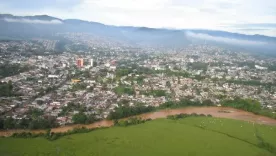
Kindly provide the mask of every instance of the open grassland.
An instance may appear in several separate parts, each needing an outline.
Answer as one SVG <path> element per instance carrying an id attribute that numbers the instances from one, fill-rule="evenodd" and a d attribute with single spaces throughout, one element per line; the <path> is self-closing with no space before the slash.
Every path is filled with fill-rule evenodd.
<path id="1" fill-rule="evenodd" d="M 21 138 L 0 138 L 0 156 L 56 156 L 116 156 L 165 156 L 169 155 L 176 156 L 180 155 L 195 156 L 272 156 L 276 155 L 275 151 L 276 143 L 276 127 L 272 126 L 260 125 L 249 122 L 240 121 L 228 119 L 204 117 L 188 117 L 188 118 L 176 120 L 162 119 L 153 120 L 142 124 L 125 127 L 113 127 L 105 129 L 101 129 L 87 133 L 77 134 L 66 136 L 54 141 L 49 141 L 43 138 L 19 139 Z"/>

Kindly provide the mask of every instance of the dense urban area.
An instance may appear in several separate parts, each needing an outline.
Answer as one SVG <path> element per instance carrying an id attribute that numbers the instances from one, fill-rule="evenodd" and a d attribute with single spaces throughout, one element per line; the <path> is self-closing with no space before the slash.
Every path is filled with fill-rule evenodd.
<path id="1" fill-rule="evenodd" d="M 244 51 L 218 47 L 206 44 L 190 45 L 185 48 L 154 48 L 134 46 L 82 33 L 56 34 L 63 40 L 47 40 L 43 39 L 21 40 L 1 40 L 0 45 L 0 97 L 1 129 L 27 128 L 34 129 L 47 128 L 76 123 L 90 123 L 107 118 L 114 119 L 127 116 L 124 110 L 130 109 L 132 114 L 149 111 L 153 109 L 184 102 L 209 106 L 214 105 L 219 106 L 226 105 L 236 100 L 251 101 L 259 104 L 263 108 L 275 114 L 276 108 L 276 58 L 257 55 Z"/>

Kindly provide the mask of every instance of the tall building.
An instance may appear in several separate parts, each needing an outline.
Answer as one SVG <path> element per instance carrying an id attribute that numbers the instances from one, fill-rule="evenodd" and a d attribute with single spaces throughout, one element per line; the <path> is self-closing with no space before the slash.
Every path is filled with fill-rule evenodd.
<path id="1" fill-rule="evenodd" d="M 84 66 L 84 60 L 82 58 L 78 58 L 80 59 L 77 59 L 77 67 L 81 68 L 82 67 Z"/>
<path id="2" fill-rule="evenodd" d="M 93 67 L 93 59 L 90 59 L 90 66 Z"/>

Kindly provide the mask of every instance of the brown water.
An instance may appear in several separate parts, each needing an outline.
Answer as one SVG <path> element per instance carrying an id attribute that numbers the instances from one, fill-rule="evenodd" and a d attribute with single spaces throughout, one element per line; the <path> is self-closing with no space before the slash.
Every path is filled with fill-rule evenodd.
<path id="1" fill-rule="evenodd" d="M 143 119 L 153 119 L 164 118 L 168 116 L 169 115 L 174 115 L 182 113 L 190 114 L 192 113 L 203 114 L 207 115 L 210 114 L 214 117 L 217 117 L 233 119 L 246 121 L 269 125 L 276 125 L 276 120 L 266 117 L 258 115 L 256 115 L 252 113 L 232 108 L 222 107 L 187 107 L 185 108 L 173 109 L 159 110 L 161 111 L 147 113 L 145 114 L 137 115 L 137 117 L 141 117 Z M 79 128 L 84 127 L 91 129 L 92 128 L 105 127 L 109 127 L 113 126 L 113 122 L 109 120 L 104 120 L 88 125 L 83 125 L 79 124 L 60 127 L 51 129 L 51 132 L 66 132 L 75 128 Z M 3 131 L 0 131 L 0 136 L 9 136 L 13 134 L 14 133 L 26 132 L 39 133 L 45 133 L 45 130 L 7 130 Z M 225 111 L 229 113 L 221 112 Z"/>

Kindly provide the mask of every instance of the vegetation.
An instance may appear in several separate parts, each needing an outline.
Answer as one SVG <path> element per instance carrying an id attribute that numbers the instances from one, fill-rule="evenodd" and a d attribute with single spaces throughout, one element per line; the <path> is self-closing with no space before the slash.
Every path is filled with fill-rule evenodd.
<path id="1" fill-rule="evenodd" d="M 72 87 L 71 91 L 85 90 L 87 86 L 85 83 L 75 83 Z"/>
<path id="2" fill-rule="evenodd" d="M 14 96 L 15 95 L 13 91 L 13 86 L 11 81 L 7 82 L 9 83 L 4 82 L 0 82 L 0 97 L 6 96 L 4 97 Z"/>
<path id="3" fill-rule="evenodd" d="M 122 105 L 118 107 L 113 110 L 115 111 L 110 112 L 109 116 L 106 118 L 111 119 L 119 119 L 127 117 L 136 115 L 144 113 L 151 112 L 154 110 L 154 107 L 150 106 L 146 107 L 148 106 L 139 105 L 131 107 L 131 106 L 126 105 Z"/>
<path id="4" fill-rule="evenodd" d="M 202 102 L 197 101 L 193 101 L 186 99 L 182 99 L 178 102 L 175 102 L 171 101 L 161 104 L 159 107 L 145 106 L 142 104 L 138 104 L 134 106 L 129 106 L 127 100 L 126 102 L 122 102 L 119 107 L 115 108 L 115 110 L 109 113 L 108 119 L 119 119 L 127 117 L 145 113 L 154 111 L 158 109 L 173 108 L 177 108 L 189 106 L 212 106 L 213 104 L 214 103 L 210 100 L 206 100 Z"/>
<path id="5" fill-rule="evenodd" d="M 268 66 L 268 70 L 272 71 L 276 71 L 276 64 L 273 64 Z"/>
<path id="6" fill-rule="evenodd" d="M 22 66 L 19 64 L 11 64 L 7 62 L 6 62 L 2 64 L 0 64 L 0 76 L 1 78 L 6 77 L 7 77 L 19 74 L 20 73 L 25 72 L 30 70 L 30 67 L 28 66 Z"/>
<path id="7" fill-rule="evenodd" d="M 125 76 L 131 73 L 133 71 L 131 69 L 123 68 L 121 69 L 117 69 L 116 72 L 116 77 L 120 77 Z"/>
<path id="8" fill-rule="evenodd" d="M 226 100 L 221 104 L 224 106 L 231 107 L 244 110 L 247 111 L 255 113 L 259 112 L 261 109 L 261 105 L 258 101 L 250 99 L 243 99 L 237 98 L 233 100 Z"/>
<path id="9" fill-rule="evenodd" d="M 189 106 L 210 106 L 214 105 L 212 101 L 210 100 L 205 100 L 202 102 L 198 101 L 194 101 L 187 99 L 182 99 L 178 102 L 171 101 L 167 102 L 166 102 L 160 105 L 159 107 L 160 109 L 169 108 L 177 108 Z"/>
<path id="10" fill-rule="evenodd" d="M 275 155 L 273 150 L 276 145 L 275 139 L 276 137 L 276 126 L 271 126 L 259 125 L 241 121 L 217 118 L 199 117 L 191 117 L 183 119 L 175 120 L 161 119 L 155 120 L 141 124 L 125 127 L 117 126 L 100 130 L 76 129 L 70 132 L 73 136 L 68 133 L 57 134 L 48 132 L 52 139 L 60 138 L 54 141 L 47 141 L 45 136 L 30 139 L 18 138 L 0 138 L 0 151 L 1 155 L 27 155 L 31 156 L 40 155 L 58 155 L 62 156 L 85 155 L 117 155 L 126 156 L 131 155 L 136 156 L 140 155 L 147 156 L 159 155 L 160 156 L 166 156 L 170 154 L 175 155 L 186 155 L 209 156 L 219 155 L 228 156 L 271 156 Z M 263 145 L 256 135 L 256 129 L 261 136 Z M 65 137 L 58 137 L 63 135 Z M 79 134 L 74 134 L 76 132 Z"/>
<path id="11" fill-rule="evenodd" d="M 14 132 L 12 136 L 10 137 L 14 138 L 33 138 L 42 137 L 50 141 L 53 141 L 58 139 L 64 136 L 75 134 L 82 133 L 87 133 L 97 129 L 104 129 L 104 127 L 100 128 L 94 128 L 90 129 L 83 127 L 80 128 L 75 128 L 72 130 L 70 130 L 66 132 L 61 133 L 57 133 L 51 132 L 51 130 L 49 129 L 45 132 L 47 133 L 37 133 L 37 134 L 29 132 L 15 133 Z"/>
<path id="12" fill-rule="evenodd" d="M 5 119 L 0 119 L 0 123 L 3 123 L 1 124 L 0 125 L 0 129 L 44 129 L 56 127 L 57 125 L 55 118 L 51 117 L 47 117 L 43 118 L 44 117 L 37 117 L 39 118 L 35 118 L 25 119 L 27 118 L 20 119 L 16 120 L 18 119 L 9 118 Z"/>
<path id="13" fill-rule="evenodd" d="M 162 104 L 158 107 L 146 106 L 143 104 L 135 104 L 134 106 L 130 106 L 128 100 L 123 100 L 119 103 L 119 107 L 115 108 L 114 111 L 110 112 L 109 116 L 107 118 L 111 120 L 124 118 L 154 111 L 159 109 L 174 108 L 179 108 L 189 106 L 212 106 L 215 104 L 210 100 L 204 100 L 203 102 L 188 100 L 190 99 L 182 99 L 178 102 L 170 101 Z M 35 109 L 29 112 L 30 119 L 17 120 L 10 118 L 0 120 L 0 129 L 15 129 L 20 128 L 27 129 L 25 128 L 32 129 L 45 129 L 57 126 L 56 125 L 55 119 L 50 117 L 42 117 L 42 111 Z M 270 117 L 276 119 L 276 114 L 273 114 L 271 110 L 266 109 L 262 108 L 259 102 L 255 100 L 249 99 L 243 99 L 237 98 L 233 100 L 226 100 L 222 102 L 223 106 L 236 108 L 262 115 Z M 74 110 L 79 111 L 79 113 L 75 114 L 72 119 L 75 124 L 87 124 L 95 122 L 97 120 L 93 114 L 87 115 L 83 113 L 86 108 L 79 104 L 69 103 L 67 106 L 62 108 L 62 112 L 58 116 L 63 116 Z"/>
<path id="14" fill-rule="evenodd" d="M 229 80 L 226 82 L 231 83 L 243 85 L 258 86 L 263 86 L 267 88 L 271 88 L 269 87 L 274 86 L 276 85 L 272 83 L 263 83 L 259 81 L 255 80 L 250 80 L 246 81 L 240 80 Z"/>
<path id="15" fill-rule="evenodd" d="M 169 76 L 174 76 L 189 77 L 190 75 L 189 73 L 182 71 L 173 71 L 169 69 L 163 70 L 154 70 L 149 68 L 137 66 L 138 65 L 131 65 L 130 67 L 132 68 L 118 68 L 116 71 L 116 76 L 119 77 L 125 76 L 131 73 L 134 73 L 139 75 L 146 74 L 159 74 L 163 73 Z"/>
<path id="16" fill-rule="evenodd" d="M 118 121 L 116 118 L 114 121 L 114 126 L 118 126 L 125 127 L 132 125 L 135 125 L 145 123 L 146 121 L 150 121 L 152 119 L 144 120 L 143 119 L 136 117 L 132 117 L 126 120 L 122 120 Z"/>
<path id="17" fill-rule="evenodd" d="M 212 117 L 212 115 L 208 114 L 209 115 L 202 114 L 198 114 L 194 113 L 190 114 L 184 114 L 180 113 L 182 114 L 172 115 L 167 116 L 167 119 L 176 120 L 185 118 L 190 117 Z"/>
<path id="18" fill-rule="evenodd" d="M 114 90 L 114 92 L 118 95 L 128 94 L 129 95 L 134 95 L 134 89 L 130 87 L 121 85 L 121 86 L 116 87 Z"/>
<path id="19" fill-rule="evenodd" d="M 68 115 L 68 114 L 73 112 L 74 111 L 84 112 L 87 108 L 83 105 L 79 103 L 76 103 L 70 102 L 66 105 L 68 106 L 63 106 L 62 109 L 61 114 L 60 112 L 59 116 L 63 116 Z"/>
<path id="20" fill-rule="evenodd" d="M 14 119 L 10 117 L 5 119 L 0 119 L 0 129 L 44 129 L 56 127 L 57 125 L 55 117 L 49 117 L 47 116 L 43 117 L 43 112 L 40 110 L 36 109 L 32 109 L 27 113 L 28 117 L 29 118 L 18 119 Z"/>
<path id="21" fill-rule="evenodd" d="M 177 76 L 186 77 L 190 77 L 190 74 L 186 72 L 182 71 L 176 71 L 167 70 L 163 71 L 156 71 L 156 73 L 163 73 L 169 76 Z"/>
<path id="22" fill-rule="evenodd" d="M 151 90 L 149 91 L 141 92 L 141 94 L 148 96 L 160 97 L 165 96 L 167 95 L 165 90 Z"/>
<path id="23" fill-rule="evenodd" d="M 58 41 L 55 45 L 55 51 L 59 52 L 63 52 L 67 50 L 66 47 L 67 44 L 71 44 L 73 43 L 69 40 L 62 38 L 62 39 Z"/>
<path id="24" fill-rule="evenodd" d="M 267 109 L 262 108 L 260 103 L 256 100 L 248 99 L 235 98 L 234 100 L 226 100 L 222 102 L 222 106 L 231 107 L 244 110 L 247 111 L 266 116 L 276 119 L 276 115 L 272 113 L 273 112 Z"/>
<path id="25" fill-rule="evenodd" d="M 244 62 L 233 62 L 236 63 L 239 67 L 243 67 L 246 66 L 252 69 L 256 68 L 255 67 L 255 62 L 251 61 L 246 61 Z"/>
<path id="26" fill-rule="evenodd" d="M 93 114 L 87 115 L 82 112 L 81 112 L 79 113 L 78 113 L 74 115 L 73 114 L 72 121 L 76 124 L 89 124 L 94 122 L 97 121 L 97 120 Z"/>
<path id="27" fill-rule="evenodd" d="M 193 63 L 189 63 L 188 66 L 190 68 L 193 70 L 200 70 L 207 71 L 208 65 L 207 63 L 199 62 L 195 62 Z"/>

